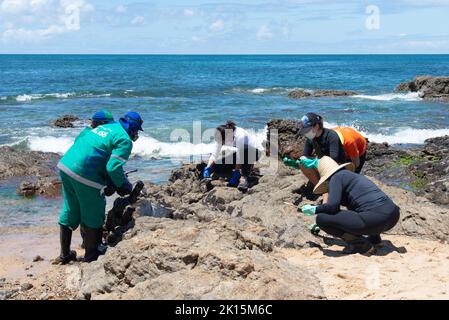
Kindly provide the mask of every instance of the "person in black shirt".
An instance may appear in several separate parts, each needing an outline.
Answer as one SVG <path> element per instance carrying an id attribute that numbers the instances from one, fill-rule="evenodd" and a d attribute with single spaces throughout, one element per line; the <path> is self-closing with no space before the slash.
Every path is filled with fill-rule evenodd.
<path id="1" fill-rule="evenodd" d="M 315 113 L 307 113 L 298 124 L 299 134 L 307 138 L 304 147 L 303 155 L 300 159 L 300 170 L 308 179 L 313 186 L 317 184 L 320 178 L 320 177 L 316 169 L 317 159 L 327 156 L 331 158 L 339 164 L 342 164 L 346 162 L 346 155 L 342 144 L 338 135 L 335 131 L 324 128 L 323 123 L 323 118 Z M 323 194 L 323 201 L 327 202 L 327 194 Z"/>
<path id="2" fill-rule="evenodd" d="M 331 235 L 341 238 L 350 245 L 343 251 L 347 253 L 365 253 L 374 251 L 373 244 L 381 244 L 380 234 L 393 228 L 398 222 L 400 215 L 400 209 L 384 192 L 365 176 L 357 174 L 345 169 L 350 163 L 339 165 L 332 159 L 328 157 L 324 157 L 319 160 L 318 168 L 321 178 L 314 190 L 315 194 L 329 193 L 328 202 L 318 206 L 307 205 L 302 207 L 302 211 L 307 215 L 317 214 L 316 222 L 320 229 Z M 345 206 L 349 210 L 342 210 L 340 206 Z M 363 237 L 365 234 L 368 238 Z"/>

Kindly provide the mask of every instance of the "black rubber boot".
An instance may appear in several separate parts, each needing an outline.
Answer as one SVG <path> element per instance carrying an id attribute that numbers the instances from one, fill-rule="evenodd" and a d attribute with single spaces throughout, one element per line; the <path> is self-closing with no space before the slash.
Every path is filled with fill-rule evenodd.
<path id="1" fill-rule="evenodd" d="M 83 237 L 83 241 L 85 248 L 85 254 L 82 262 L 91 262 L 97 260 L 98 256 L 104 253 L 99 250 L 99 246 L 101 245 L 102 241 L 102 237 L 103 229 L 94 229 L 86 227 L 82 227 L 83 229 L 82 233 Z"/>
<path id="2" fill-rule="evenodd" d="M 355 253 L 364 254 L 371 254 L 375 253 L 375 248 L 374 248 L 372 243 L 362 236 L 358 236 L 346 233 L 341 236 L 341 237 L 344 241 L 348 243 L 348 246 L 343 249 L 343 253 L 346 254 L 357 254 Z"/>
<path id="3" fill-rule="evenodd" d="M 76 261 L 76 252 L 71 250 L 70 249 L 72 234 L 72 230 L 66 226 L 60 225 L 60 243 L 61 249 L 60 256 L 56 258 L 53 262 L 53 264 L 61 264 L 63 265 L 68 263 L 71 261 Z"/>

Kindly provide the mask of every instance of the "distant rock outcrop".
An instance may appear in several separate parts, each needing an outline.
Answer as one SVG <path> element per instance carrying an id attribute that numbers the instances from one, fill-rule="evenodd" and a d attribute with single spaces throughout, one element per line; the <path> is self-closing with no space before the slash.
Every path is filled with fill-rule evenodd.
<path id="1" fill-rule="evenodd" d="M 313 97 L 329 97 L 350 96 L 357 95 L 357 93 L 352 91 L 342 90 L 317 90 L 313 91 L 311 90 L 298 89 L 291 91 L 288 96 L 289 98 L 296 99 L 306 98 Z"/>
<path id="2" fill-rule="evenodd" d="M 449 77 L 423 76 L 417 76 L 413 81 L 409 82 L 404 82 L 400 84 L 396 87 L 396 91 L 400 92 L 402 91 L 415 92 L 419 92 L 420 97 L 424 99 L 440 101 L 445 102 L 449 102 Z"/>
<path id="3" fill-rule="evenodd" d="M 59 118 L 54 121 L 54 125 L 57 127 L 64 128 L 72 128 L 74 127 L 74 123 L 75 121 L 79 121 L 80 119 L 79 117 L 72 115 L 65 115 Z"/>

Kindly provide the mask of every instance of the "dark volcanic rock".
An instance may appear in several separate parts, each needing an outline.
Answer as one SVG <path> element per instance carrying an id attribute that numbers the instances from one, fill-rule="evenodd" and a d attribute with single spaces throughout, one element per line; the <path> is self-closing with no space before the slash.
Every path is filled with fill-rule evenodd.
<path id="1" fill-rule="evenodd" d="M 281 158 L 286 157 L 293 159 L 299 159 L 303 152 L 305 140 L 306 142 L 306 138 L 298 135 L 297 121 L 289 120 L 275 119 L 268 122 L 267 150 L 270 150 L 270 140 L 278 141 L 278 145 L 279 155 Z"/>
<path id="2" fill-rule="evenodd" d="M 317 90 L 313 91 L 301 89 L 297 89 L 292 91 L 291 91 L 288 96 L 289 98 L 296 99 L 306 98 L 313 97 L 331 97 L 346 96 L 350 96 L 357 95 L 357 93 L 352 91 L 342 90 Z"/>
<path id="3" fill-rule="evenodd" d="M 81 119 L 76 116 L 72 115 L 65 115 L 61 117 L 54 121 L 54 125 L 58 127 L 65 128 L 73 128 L 74 126 L 74 122 L 79 120 Z"/>
<path id="4" fill-rule="evenodd" d="M 15 177 L 24 177 L 25 179 L 20 185 L 17 190 L 18 195 L 29 196 L 40 195 L 48 197 L 53 197 L 61 194 L 61 185 L 57 171 L 56 166 L 60 158 L 59 154 L 53 153 L 48 153 L 33 151 L 20 150 L 10 147 L 0 147 L 0 180 L 3 180 Z"/>
<path id="5" fill-rule="evenodd" d="M 419 92 L 420 96 L 424 99 L 441 101 L 445 102 L 449 102 L 449 77 L 422 76 L 417 76 L 413 81 L 409 82 L 405 82 L 400 84 L 396 87 L 396 91 L 400 91 Z"/>
<path id="6" fill-rule="evenodd" d="M 0 148 L 0 180 L 12 177 L 30 176 L 41 177 L 51 177 L 56 175 L 56 166 L 60 158 L 60 156 L 56 153 L 48 153 L 44 152 L 20 150 L 10 147 L 5 146 Z"/>

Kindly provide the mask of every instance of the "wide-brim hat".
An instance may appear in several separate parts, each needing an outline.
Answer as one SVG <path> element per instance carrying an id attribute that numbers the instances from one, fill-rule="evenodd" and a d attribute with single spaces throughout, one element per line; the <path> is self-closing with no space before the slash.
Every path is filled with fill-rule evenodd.
<path id="1" fill-rule="evenodd" d="M 351 162 L 340 165 L 331 158 L 327 156 L 323 156 L 318 162 L 318 170 L 320 177 L 319 181 L 316 185 L 313 191 L 316 194 L 322 194 L 328 192 L 328 185 L 327 180 L 335 173 L 340 170 L 344 168 L 349 170 L 354 171 L 354 166 Z"/>

